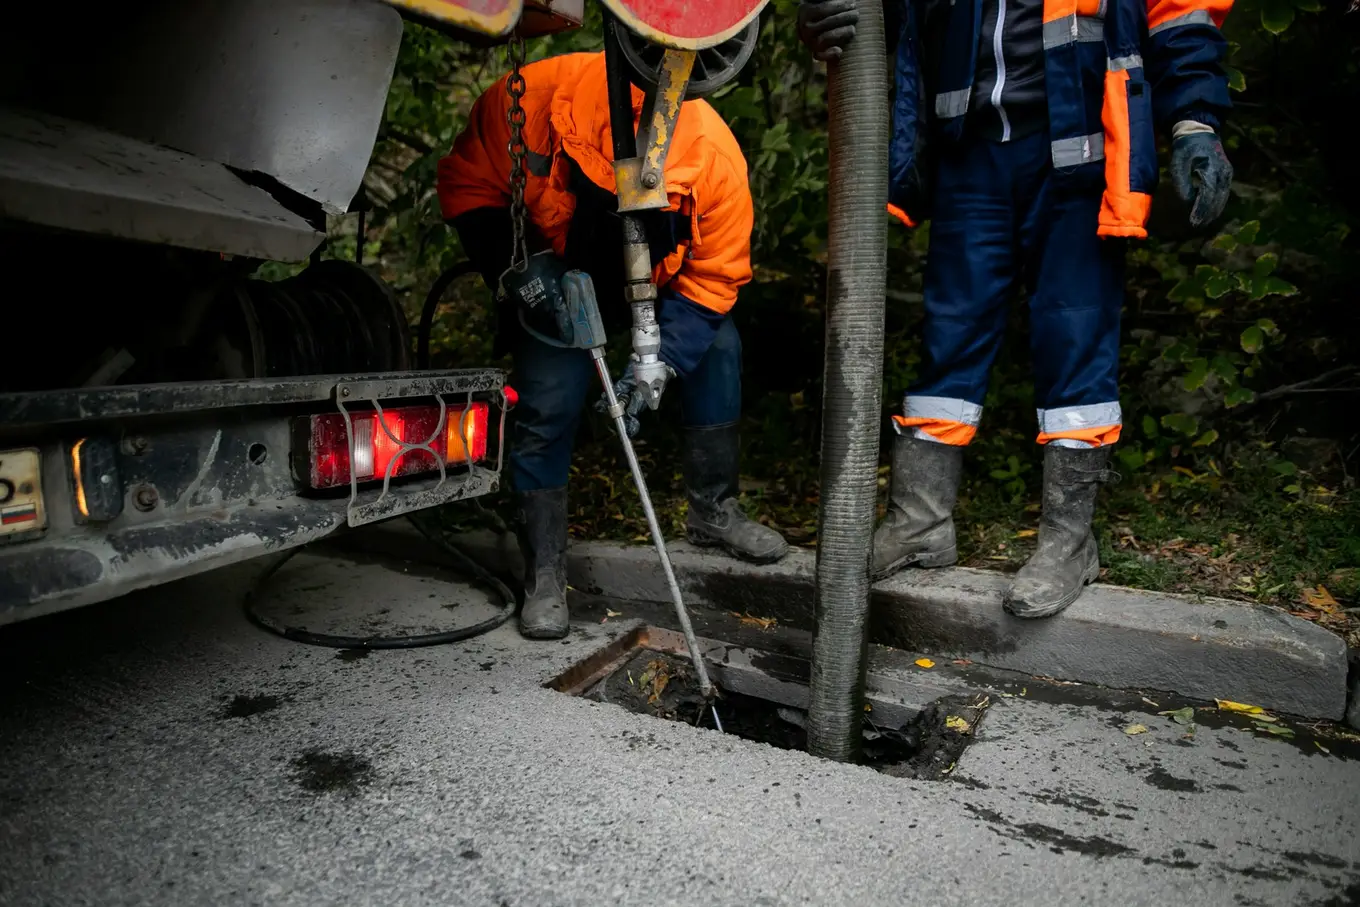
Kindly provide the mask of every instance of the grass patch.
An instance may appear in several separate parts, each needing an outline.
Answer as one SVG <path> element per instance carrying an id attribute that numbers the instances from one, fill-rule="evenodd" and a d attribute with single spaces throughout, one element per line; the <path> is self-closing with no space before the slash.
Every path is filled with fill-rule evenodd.
<path id="1" fill-rule="evenodd" d="M 1185 467 L 1160 471 L 1147 467 L 1102 490 L 1096 523 L 1106 582 L 1149 590 L 1212 596 L 1278 606 L 1346 636 L 1352 645 L 1360 645 L 1360 513 L 1352 492 L 1337 492 L 1304 473 L 1281 475 L 1269 450 L 1249 450 L 1197 473 Z M 1035 549 L 1039 516 L 1040 452 L 1034 447 L 1029 463 L 1010 453 L 999 464 L 982 443 L 968 458 L 956 516 L 962 565 L 1014 572 Z M 782 531 L 794 545 L 816 547 L 818 476 L 812 426 L 801 426 L 795 412 L 773 431 L 767 421 L 751 419 L 744 435 L 743 502 L 751 516 Z M 602 419 L 591 413 L 583 422 L 572 470 L 569 525 L 574 538 L 649 543 L 644 516 L 618 443 Z M 666 537 L 682 539 L 687 511 L 679 454 L 683 436 L 663 406 L 662 416 L 650 418 L 636 445 Z M 488 515 L 457 506 L 447 516 L 460 529 L 488 523 Z M 499 516 L 490 522 L 510 521 L 514 511 L 510 496 L 504 492 L 481 505 Z M 880 466 L 880 514 L 886 502 L 889 468 Z M 1017 450 L 1014 438 L 997 438 L 1002 449 Z"/>

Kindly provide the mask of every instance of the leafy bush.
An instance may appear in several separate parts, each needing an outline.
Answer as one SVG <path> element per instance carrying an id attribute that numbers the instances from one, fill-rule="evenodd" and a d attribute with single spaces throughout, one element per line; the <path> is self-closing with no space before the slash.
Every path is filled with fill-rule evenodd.
<path id="1" fill-rule="evenodd" d="M 1351 532 L 1348 468 L 1357 429 L 1347 410 L 1356 402 L 1356 260 L 1349 226 L 1360 195 L 1360 176 L 1350 176 L 1350 139 L 1344 126 L 1360 90 L 1351 20 L 1307 0 L 1241 0 L 1229 20 L 1231 84 L 1240 103 L 1223 136 L 1238 176 L 1233 201 L 1217 233 L 1192 235 L 1181 203 L 1163 187 L 1154 203 L 1153 239 L 1132 247 L 1122 360 L 1125 433 L 1117 454 L 1127 481 L 1107 508 L 1114 521 L 1129 513 L 1141 532 L 1156 532 L 1136 501 L 1153 502 L 1177 527 L 1213 510 L 1215 528 L 1234 514 L 1288 513 L 1316 539 L 1319 524 Z M 825 71 L 798 44 L 793 23 L 796 0 L 772 0 L 755 57 L 743 75 L 711 98 L 746 150 L 757 214 L 753 242 L 756 277 L 734 312 L 746 339 L 747 487 L 753 507 L 801 541 L 814 541 L 825 261 L 827 160 Z M 433 194 L 435 163 L 462 126 L 471 101 L 507 68 L 505 52 L 468 49 L 421 27 L 408 26 L 382 136 L 364 184 L 374 207 L 365 239 L 366 254 L 403 295 L 414 320 L 426 289 L 441 270 L 462 257 L 456 240 L 441 223 Z M 987 418 L 972 453 L 962 512 L 1011 539 L 1039 483 L 1024 307 L 1017 305 L 986 403 Z M 921 271 L 929 225 L 911 232 L 892 226 L 884 387 L 885 410 L 894 409 L 920 365 Z M 576 476 L 577 531 L 624 537 L 641 535 L 636 510 L 627 501 L 625 474 L 602 425 L 591 422 L 582 441 L 590 464 Z M 471 278 L 445 298 L 434 339 L 437 365 L 488 361 L 493 323 L 488 292 Z M 644 452 L 658 478 L 662 507 L 683 513 L 670 426 L 652 416 L 653 446 Z M 530 57 L 599 47 L 598 5 L 589 3 L 592 19 L 578 32 L 531 42 Z M 1357 563 L 1355 538 L 1350 534 L 1297 568 L 1300 583 Z M 336 226 L 335 254 L 353 254 L 353 218 Z M 1024 541 L 1006 548 L 1007 559 L 1026 549 Z M 978 535 L 980 553 L 994 532 Z"/>

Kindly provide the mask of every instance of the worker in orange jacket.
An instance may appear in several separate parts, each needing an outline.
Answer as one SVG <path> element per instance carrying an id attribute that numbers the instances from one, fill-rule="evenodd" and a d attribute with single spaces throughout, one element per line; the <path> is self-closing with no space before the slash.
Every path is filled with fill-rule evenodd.
<path id="1" fill-rule="evenodd" d="M 686 439 L 683 472 L 689 500 L 687 535 L 693 543 L 719 547 L 744 560 L 767 564 L 785 555 L 788 545 L 778 533 L 749 519 L 738 505 L 738 426 L 741 391 L 741 341 L 729 314 L 741 287 L 751 279 L 750 243 L 753 215 L 745 158 L 729 128 L 706 101 L 683 104 L 664 169 L 670 207 L 644 216 L 658 291 L 657 316 L 661 334 L 660 358 L 680 381 Z M 622 228 L 617 209 L 604 53 L 562 55 L 523 67 L 527 183 L 524 190 L 532 251 L 550 251 L 563 265 L 591 275 L 606 320 L 623 312 Z M 569 630 L 566 598 L 567 482 L 572 448 L 580 412 L 596 376 L 589 355 L 582 350 L 557 348 L 535 338 L 502 308 L 498 343 L 513 355 L 512 383 L 520 395 L 510 427 L 510 473 L 520 504 L 520 540 L 525 558 L 526 598 L 520 621 L 521 633 L 532 638 L 561 638 Z M 509 101 L 504 77 L 475 102 L 468 124 L 438 167 L 438 192 L 443 218 L 457 230 L 464 247 L 490 287 L 497 287 L 512 258 Z M 619 383 L 632 415 L 642 410 L 630 367 Z M 633 89 L 634 119 L 640 115 L 643 95 Z"/>

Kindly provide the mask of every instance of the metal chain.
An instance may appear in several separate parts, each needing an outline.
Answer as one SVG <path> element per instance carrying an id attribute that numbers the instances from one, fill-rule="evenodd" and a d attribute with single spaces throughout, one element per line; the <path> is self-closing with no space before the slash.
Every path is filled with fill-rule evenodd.
<path id="1" fill-rule="evenodd" d="M 513 242 L 510 268 L 522 274 L 528 266 L 525 193 L 527 148 L 524 139 L 524 128 L 527 116 L 520 102 L 526 91 L 526 84 L 521 71 L 525 61 L 525 44 L 517 29 L 511 36 L 509 47 L 511 70 L 506 83 L 506 90 L 511 102 L 506 116 L 510 134 L 508 148 L 511 165 L 509 176 Z"/>

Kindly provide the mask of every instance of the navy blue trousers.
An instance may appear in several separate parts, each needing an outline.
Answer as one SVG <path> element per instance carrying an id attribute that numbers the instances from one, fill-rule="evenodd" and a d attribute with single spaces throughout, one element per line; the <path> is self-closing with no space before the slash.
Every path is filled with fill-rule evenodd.
<path id="1" fill-rule="evenodd" d="M 562 349 L 544 344 L 519 330 L 513 353 L 513 366 L 510 384 L 519 394 L 519 403 L 510 415 L 510 472 L 514 488 L 521 492 L 564 487 L 567 483 L 574 441 L 583 406 L 600 398 L 603 391 L 590 356 L 586 351 Z M 682 395 L 684 425 L 689 428 L 731 424 L 740 418 L 742 349 L 738 331 L 730 318 L 723 320 L 710 347 L 687 378 L 671 380 L 666 393 Z"/>
<path id="2" fill-rule="evenodd" d="M 950 444 L 968 444 L 978 428 L 990 373 L 1002 341 L 1010 305 L 1021 285 L 1029 289 L 1032 363 L 1041 442 L 1083 447 L 1114 442 L 1119 433 L 1118 366 L 1126 241 L 1096 236 L 1102 186 L 1072 188 L 1055 179 L 1046 132 L 1005 144 L 970 138 L 941 156 L 935 187 L 924 288 L 924 373 L 907 393 L 900 426 L 913 428 L 917 436 Z"/>

